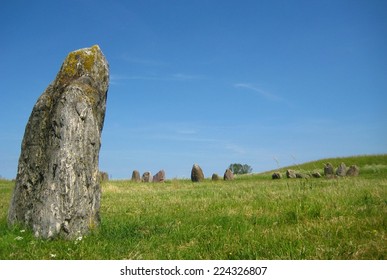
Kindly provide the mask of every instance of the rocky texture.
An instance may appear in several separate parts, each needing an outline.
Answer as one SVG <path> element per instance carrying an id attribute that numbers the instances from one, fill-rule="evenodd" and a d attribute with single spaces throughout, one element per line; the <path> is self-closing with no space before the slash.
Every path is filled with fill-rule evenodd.
<path id="1" fill-rule="evenodd" d="M 225 173 L 224 174 L 224 180 L 232 180 L 234 179 L 234 175 L 232 171 L 230 169 L 226 169 Z"/>
<path id="2" fill-rule="evenodd" d="M 191 171 L 191 178 L 192 182 L 199 182 L 203 180 L 204 180 L 204 176 L 203 172 L 201 168 L 198 164 L 194 164 Z"/>
<path id="3" fill-rule="evenodd" d="M 213 180 L 211 181 L 216 181 L 220 180 L 220 178 L 218 174 L 214 173 L 211 178 Z"/>
<path id="4" fill-rule="evenodd" d="M 136 182 L 141 182 L 141 179 L 140 174 L 138 170 L 134 170 L 132 173 L 131 181 Z"/>
<path id="5" fill-rule="evenodd" d="M 312 177 L 316 178 L 320 178 L 323 176 L 320 174 L 321 173 L 316 171 L 311 174 L 312 176 Z"/>
<path id="6" fill-rule="evenodd" d="M 165 171 L 163 170 L 161 170 L 153 176 L 153 182 L 157 182 L 156 183 L 160 182 L 164 182 L 165 180 Z"/>
<path id="7" fill-rule="evenodd" d="M 99 160 L 100 140 L 104 121 L 109 77 L 109 66 L 99 47 L 95 46 L 89 48 L 81 49 L 70 53 L 65 60 L 56 78 L 39 98 L 33 109 L 26 127 L 21 149 L 15 186 L 11 201 L 8 217 L 9 225 L 21 224 L 31 228 L 36 237 L 47 238 L 53 238 L 59 236 L 71 239 L 87 233 L 100 223 L 99 211 L 100 205 L 100 188 L 98 164 Z"/>
<path id="8" fill-rule="evenodd" d="M 281 179 L 282 177 L 282 175 L 278 172 L 274 172 L 272 175 L 272 179 Z"/>
<path id="9" fill-rule="evenodd" d="M 297 178 L 296 176 L 296 172 L 293 170 L 288 169 L 286 172 L 286 177 L 289 178 Z"/>
<path id="10" fill-rule="evenodd" d="M 307 174 L 298 172 L 294 175 L 296 175 L 296 178 L 306 179 L 311 177 Z"/>
<path id="11" fill-rule="evenodd" d="M 347 168 L 345 164 L 343 163 L 341 163 L 338 167 L 336 171 L 336 175 L 342 177 L 346 176 L 347 170 Z"/>
<path id="12" fill-rule="evenodd" d="M 334 175 L 334 168 L 332 164 L 330 163 L 326 163 L 324 166 L 324 174 L 325 176 L 329 176 Z"/>
<path id="13" fill-rule="evenodd" d="M 144 172 L 142 176 L 142 182 L 150 182 L 152 181 L 152 177 L 151 172 L 147 171 L 148 172 Z"/>
<path id="14" fill-rule="evenodd" d="M 360 170 L 358 166 L 354 165 L 353 165 L 347 170 L 346 175 L 347 176 L 359 176 Z"/>

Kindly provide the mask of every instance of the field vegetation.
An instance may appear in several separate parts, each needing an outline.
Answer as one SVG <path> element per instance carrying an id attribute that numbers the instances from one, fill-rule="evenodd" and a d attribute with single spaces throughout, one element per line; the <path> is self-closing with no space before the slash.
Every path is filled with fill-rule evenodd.
<path id="1" fill-rule="evenodd" d="M 304 172 L 317 171 L 323 173 L 323 163 L 330 162 L 335 166 L 343 162 L 348 166 L 355 164 L 360 167 L 360 176 L 331 179 L 320 178 L 271 180 L 271 172 L 259 174 L 237 176 L 234 181 L 204 181 L 197 184 L 187 180 L 168 180 L 164 183 L 136 183 L 125 180 L 104 182 L 102 186 L 101 216 L 102 220 L 100 227 L 90 234 L 72 241 L 35 239 L 30 231 L 19 227 L 9 228 L 6 219 L 14 181 L 0 180 L 0 259 L 383 259 L 387 259 L 387 155 L 377 155 L 323 160 L 290 167 L 295 170 Z"/>

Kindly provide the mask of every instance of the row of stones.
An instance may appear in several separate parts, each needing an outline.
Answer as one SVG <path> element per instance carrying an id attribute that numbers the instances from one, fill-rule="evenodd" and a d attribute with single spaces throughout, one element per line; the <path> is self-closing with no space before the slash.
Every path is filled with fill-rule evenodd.
<path id="1" fill-rule="evenodd" d="M 151 172 L 148 171 L 143 173 L 143 174 L 140 178 L 140 174 L 138 170 L 134 170 L 132 173 L 132 175 L 131 180 L 135 182 L 147 182 L 145 183 L 154 182 L 164 182 L 166 177 L 165 176 L 165 171 L 163 170 L 161 170 L 158 172 L 152 177 L 152 176 Z"/>
<path id="2" fill-rule="evenodd" d="M 160 182 L 164 182 L 166 177 L 165 175 L 165 171 L 161 170 L 152 177 L 152 176 L 151 172 L 147 171 L 148 172 L 144 172 L 142 176 L 140 176 L 140 172 L 138 170 L 134 170 L 132 173 L 131 181 L 136 182 L 143 182 L 147 183 L 152 182 L 156 183 Z M 192 182 L 199 182 L 203 180 L 204 180 L 204 174 L 202 170 L 199 165 L 195 164 L 194 164 L 191 171 L 191 178 Z M 234 175 L 232 171 L 230 169 L 226 169 L 226 170 L 223 177 L 224 180 L 232 180 L 234 179 Z M 220 176 L 219 175 L 214 173 L 211 179 L 214 181 L 220 180 Z"/>
<path id="3" fill-rule="evenodd" d="M 358 176 L 360 171 L 359 167 L 355 165 L 353 165 L 348 168 L 346 167 L 345 163 L 341 163 L 337 168 L 336 171 L 331 163 L 328 163 L 324 165 L 324 176 L 328 178 L 342 177 L 347 176 Z M 309 174 L 308 174 L 297 172 L 293 170 L 288 169 L 286 172 L 286 177 L 289 178 L 308 178 L 312 177 L 316 178 L 320 178 L 323 176 L 318 172 L 313 172 Z M 281 179 L 282 177 L 281 173 L 275 171 L 272 175 L 272 179 Z"/>
<path id="4" fill-rule="evenodd" d="M 203 180 L 204 180 L 204 174 L 201 168 L 198 164 L 194 164 L 191 171 L 191 181 L 194 182 L 199 182 Z M 225 173 L 224 174 L 223 179 L 227 181 L 228 180 L 232 180 L 234 179 L 234 175 L 232 171 L 230 169 L 226 169 Z M 214 173 L 211 178 L 213 181 L 217 181 L 220 180 L 220 176 L 219 175 Z"/>

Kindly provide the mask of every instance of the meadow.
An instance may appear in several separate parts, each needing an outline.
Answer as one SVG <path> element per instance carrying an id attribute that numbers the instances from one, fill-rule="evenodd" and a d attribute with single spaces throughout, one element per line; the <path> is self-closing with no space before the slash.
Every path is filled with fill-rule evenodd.
<path id="1" fill-rule="evenodd" d="M 360 168 L 360 176 L 331 179 L 321 178 L 271 180 L 271 172 L 240 176 L 233 181 L 214 181 L 208 180 L 198 183 L 180 179 L 168 180 L 164 183 L 135 183 L 128 180 L 102 182 L 101 226 L 90 234 L 72 241 L 35 239 L 29 230 L 8 227 L 6 218 L 14 181 L 0 180 L 0 259 L 161 259 L 165 260 L 176 259 L 311 259 L 387 259 L 387 155 L 377 155 L 329 159 L 292 166 L 295 171 L 323 171 L 323 163 L 330 162 L 335 166 L 344 161 L 347 166 L 357 164 Z"/>

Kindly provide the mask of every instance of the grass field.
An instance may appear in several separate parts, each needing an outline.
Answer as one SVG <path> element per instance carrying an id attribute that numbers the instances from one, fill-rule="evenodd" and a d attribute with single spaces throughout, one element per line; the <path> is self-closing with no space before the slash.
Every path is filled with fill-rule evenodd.
<path id="1" fill-rule="evenodd" d="M 357 164 L 362 171 L 359 177 L 333 179 L 291 179 L 271 180 L 271 172 L 237 177 L 235 181 L 226 181 L 193 183 L 187 180 L 170 180 L 160 184 L 135 183 L 128 181 L 109 181 L 102 184 L 103 193 L 101 204 L 102 225 L 91 234 L 72 241 L 35 239 L 30 232 L 21 228 L 8 228 L 6 218 L 14 182 L 0 180 L 0 259 L 387 259 L 387 155 L 378 155 L 324 160 L 290 167 L 300 171 L 322 171 L 324 163 L 329 161 L 336 166 L 340 163 Z"/>

